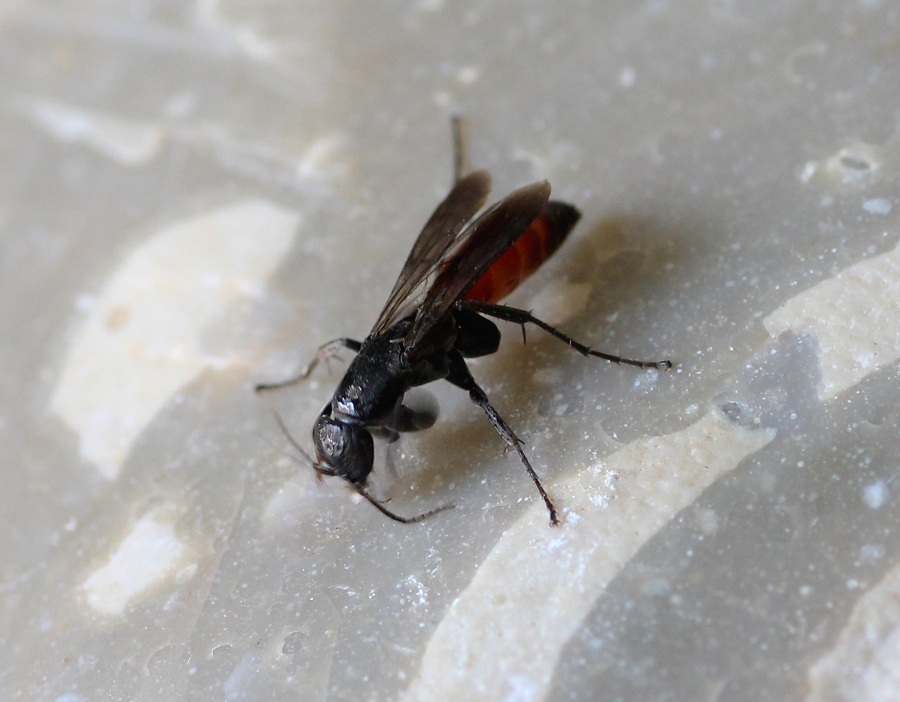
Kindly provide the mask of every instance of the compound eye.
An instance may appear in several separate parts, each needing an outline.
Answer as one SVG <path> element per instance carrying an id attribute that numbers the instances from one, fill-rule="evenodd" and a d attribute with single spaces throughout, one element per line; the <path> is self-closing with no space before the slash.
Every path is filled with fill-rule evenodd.
<path id="1" fill-rule="evenodd" d="M 339 459 L 345 449 L 345 443 L 341 425 L 332 421 L 320 422 L 316 429 L 316 435 L 314 439 L 322 458 L 329 462 L 333 459 Z"/>
<path id="2" fill-rule="evenodd" d="M 374 446 L 372 437 L 364 427 L 338 421 L 330 417 L 319 417 L 313 430 L 313 438 L 319 460 L 331 469 L 319 471 L 323 473 L 340 476 L 353 483 L 364 483 L 373 466 L 374 458 Z"/>

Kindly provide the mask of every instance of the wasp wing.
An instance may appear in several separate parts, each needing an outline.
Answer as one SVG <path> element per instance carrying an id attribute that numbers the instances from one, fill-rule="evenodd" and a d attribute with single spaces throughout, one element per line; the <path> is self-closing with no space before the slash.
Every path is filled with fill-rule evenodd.
<path id="1" fill-rule="evenodd" d="M 416 350 L 431 328 L 457 300 L 461 299 L 482 275 L 523 233 L 529 226 L 545 209 L 550 196 L 550 185 L 546 180 L 516 190 L 487 210 L 458 236 L 458 243 L 439 263 L 436 277 L 426 292 L 418 308 L 414 322 L 404 339 L 405 353 L 412 357 L 416 355 Z"/>
<path id="2" fill-rule="evenodd" d="M 396 322 L 412 313 L 416 308 L 427 287 L 426 283 L 454 243 L 465 225 L 485 203 L 491 187 L 491 177 L 487 171 L 476 171 L 459 180 L 435 210 L 420 233 L 409 254 L 391 293 L 370 334 L 374 336 L 393 326 Z"/>

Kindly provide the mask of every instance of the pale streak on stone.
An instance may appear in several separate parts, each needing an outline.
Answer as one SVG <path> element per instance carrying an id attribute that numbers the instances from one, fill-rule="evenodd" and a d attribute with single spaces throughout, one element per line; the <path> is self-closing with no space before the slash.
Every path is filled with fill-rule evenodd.
<path id="1" fill-rule="evenodd" d="M 116 162 L 130 166 L 143 165 L 153 160 L 159 153 L 164 141 L 164 131 L 158 124 L 128 119 L 117 115 L 90 110 L 52 100 L 23 98 L 18 101 L 21 111 L 29 115 L 46 132 L 61 141 L 82 143 Z"/>
<path id="2" fill-rule="evenodd" d="M 736 427 L 716 415 L 708 415 L 680 432 L 631 443 L 599 464 L 585 468 L 562 483 L 547 486 L 564 513 L 562 526 L 550 529 L 544 504 L 537 501 L 518 522 L 509 528 L 479 568 L 469 586 L 457 598 L 429 641 L 419 672 L 407 692 L 406 702 L 440 699 L 544 700 L 562 649 L 587 616 L 607 586 L 642 546 L 708 487 L 774 438 L 774 430 L 763 429 L 754 431 Z"/>
<path id="3" fill-rule="evenodd" d="M 804 702 L 884 702 L 900 699 L 900 585 L 900 567 L 894 567 L 881 581 L 862 597 L 853 609 L 848 621 L 830 650 L 811 666 L 808 673 L 808 692 Z"/>
<path id="4" fill-rule="evenodd" d="M 232 361 L 226 356 L 211 356 L 202 345 L 204 330 L 240 299 L 259 295 L 266 280 L 290 247 L 300 215 L 263 200 L 246 200 L 176 223 L 153 234 L 123 261 L 94 301 L 71 346 L 51 402 L 52 410 L 78 434 L 82 459 L 94 464 L 107 479 L 115 479 L 133 442 L 153 416 L 176 391 L 208 367 L 225 367 Z"/>
<path id="5" fill-rule="evenodd" d="M 792 298 L 762 321 L 766 329 L 774 338 L 787 331 L 812 335 L 818 345 L 821 379 L 818 391 L 821 400 L 830 400 L 857 384 L 869 375 L 900 358 L 900 246 L 889 252 L 858 263 Z"/>
<path id="6" fill-rule="evenodd" d="M 174 575 L 187 551 L 186 545 L 176 535 L 173 524 L 162 516 L 162 510 L 158 510 L 134 523 L 129 532 L 104 564 L 91 573 L 84 581 L 82 586 L 87 604 L 99 612 L 109 615 L 120 615 L 133 599 Z"/>

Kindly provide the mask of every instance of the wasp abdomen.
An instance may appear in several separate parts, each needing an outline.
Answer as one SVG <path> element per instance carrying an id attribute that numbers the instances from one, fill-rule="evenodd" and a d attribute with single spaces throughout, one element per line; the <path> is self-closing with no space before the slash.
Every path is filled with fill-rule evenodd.
<path id="1" fill-rule="evenodd" d="M 536 270 L 555 252 L 566 238 L 580 217 L 580 212 L 572 206 L 558 201 L 550 201 L 547 205 L 543 213 L 537 217 L 514 243 L 487 269 L 466 294 L 464 299 L 480 301 L 493 304 L 503 299 Z"/>

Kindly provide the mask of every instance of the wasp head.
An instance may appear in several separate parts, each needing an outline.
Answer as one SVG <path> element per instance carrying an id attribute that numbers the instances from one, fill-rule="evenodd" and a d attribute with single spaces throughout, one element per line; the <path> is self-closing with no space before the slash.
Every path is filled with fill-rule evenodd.
<path id="1" fill-rule="evenodd" d="M 338 420 L 324 414 L 319 416 L 313 428 L 313 439 L 318 460 L 315 466 L 316 470 L 325 475 L 341 477 L 356 485 L 363 485 L 372 470 L 374 461 L 374 444 L 372 436 L 363 426 Z"/>

